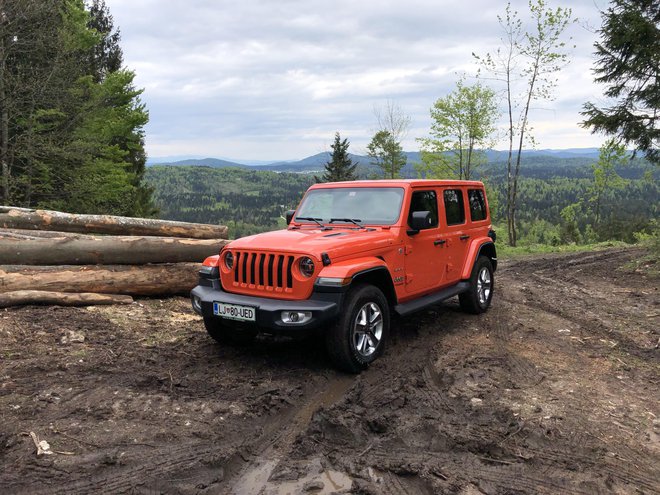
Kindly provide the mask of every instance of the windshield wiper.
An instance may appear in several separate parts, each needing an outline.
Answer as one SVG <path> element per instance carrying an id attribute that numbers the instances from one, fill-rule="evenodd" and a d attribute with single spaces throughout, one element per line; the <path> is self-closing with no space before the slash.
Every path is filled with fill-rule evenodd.
<path id="1" fill-rule="evenodd" d="M 325 229 L 329 229 L 329 227 L 327 227 L 321 222 L 323 218 L 305 217 L 295 217 L 296 222 L 298 220 L 312 221 L 319 225 L 321 227 Z"/>
<path id="2" fill-rule="evenodd" d="M 360 228 L 366 228 L 360 223 L 361 219 L 341 218 L 331 218 L 329 222 L 329 223 L 338 222 L 347 222 L 352 223 L 359 227 Z"/>

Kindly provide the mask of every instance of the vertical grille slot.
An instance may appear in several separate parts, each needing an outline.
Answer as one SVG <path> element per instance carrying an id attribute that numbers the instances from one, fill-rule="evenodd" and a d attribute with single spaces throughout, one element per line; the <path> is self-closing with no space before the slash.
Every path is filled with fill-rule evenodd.
<path id="1" fill-rule="evenodd" d="M 287 288 L 293 288 L 292 266 L 293 265 L 294 257 L 289 255 L 288 259 L 287 268 Z"/>
<path id="2" fill-rule="evenodd" d="M 259 255 L 259 270 L 258 285 L 264 286 L 265 285 L 264 270 L 264 264 L 266 256 L 266 255 L 262 253 L 262 254 Z"/>
<path id="3" fill-rule="evenodd" d="M 241 253 L 236 251 L 235 256 L 235 260 L 234 262 L 235 264 L 234 276 L 234 280 L 237 284 L 239 281 L 239 273 L 240 269 Z"/>
<path id="4" fill-rule="evenodd" d="M 256 253 L 250 253 L 250 282 L 253 286 L 255 283 L 255 268 L 256 260 L 257 256 Z"/>
<path id="5" fill-rule="evenodd" d="M 273 272 L 275 255 L 271 254 L 267 257 L 269 258 L 268 265 L 268 286 L 272 287 L 273 285 Z"/>
<path id="6" fill-rule="evenodd" d="M 242 271 L 241 278 L 242 283 L 247 283 L 247 269 L 248 253 L 243 253 Z"/>
<path id="7" fill-rule="evenodd" d="M 284 261 L 284 256 L 280 255 L 278 255 L 277 270 L 277 287 L 282 287 L 283 285 L 283 276 L 282 272 Z"/>

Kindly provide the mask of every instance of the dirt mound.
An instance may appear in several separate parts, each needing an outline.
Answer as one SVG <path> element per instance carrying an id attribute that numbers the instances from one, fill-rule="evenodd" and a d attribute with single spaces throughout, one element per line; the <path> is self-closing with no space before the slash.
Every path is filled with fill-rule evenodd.
<path id="1" fill-rule="evenodd" d="M 208 338 L 186 299 L 144 300 L 130 307 L 9 309 L 0 313 L 0 492 L 5 493 L 235 493 L 244 494 L 325 493 L 421 494 L 430 493 L 660 493 L 660 404 L 658 280 L 620 268 L 643 254 L 639 250 L 616 250 L 536 258 L 500 263 L 493 309 L 483 316 L 464 315 L 454 301 L 393 323 L 393 339 L 384 356 L 358 377 L 339 374 L 331 368 L 319 339 L 297 342 L 263 339 L 247 348 L 221 348 Z M 38 457 L 29 431 L 48 442 L 55 453 Z"/>

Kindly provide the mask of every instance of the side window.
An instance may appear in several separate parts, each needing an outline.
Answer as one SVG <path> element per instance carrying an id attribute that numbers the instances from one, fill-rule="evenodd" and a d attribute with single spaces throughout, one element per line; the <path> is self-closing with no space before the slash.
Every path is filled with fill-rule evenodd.
<path id="1" fill-rule="evenodd" d="M 448 225 L 455 225 L 465 223 L 465 214 L 462 193 L 461 189 L 448 189 L 444 191 L 444 200 L 447 222 Z"/>
<path id="2" fill-rule="evenodd" d="M 485 220 L 487 216 L 486 206 L 483 191 L 479 189 L 475 190 L 468 190 L 468 197 L 470 209 L 471 221 L 478 221 Z"/>
<path id="3" fill-rule="evenodd" d="M 409 225 L 411 221 L 413 212 L 420 211 L 430 211 L 432 223 L 426 229 L 434 228 L 438 226 L 438 216 L 437 199 L 435 191 L 415 191 L 412 196 L 408 219 Z"/>

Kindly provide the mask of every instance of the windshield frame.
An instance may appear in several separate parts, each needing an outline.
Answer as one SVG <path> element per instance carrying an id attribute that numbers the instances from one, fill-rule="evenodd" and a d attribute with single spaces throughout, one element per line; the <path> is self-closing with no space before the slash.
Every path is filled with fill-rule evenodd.
<path id="1" fill-rule="evenodd" d="M 344 187 L 319 187 L 308 190 L 298 206 L 292 221 L 299 225 L 309 225 L 316 226 L 316 223 L 306 220 L 298 220 L 298 216 L 318 218 L 325 225 L 330 225 L 334 227 L 343 227 L 348 226 L 359 229 L 354 222 L 358 222 L 362 225 L 381 226 L 391 226 L 397 224 L 401 218 L 405 196 L 405 188 L 400 186 L 367 186 L 357 187 L 353 185 Z M 345 193 L 343 198 L 338 197 L 337 199 L 345 199 L 352 194 L 356 195 L 360 194 L 365 196 L 371 193 L 390 193 L 390 198 L 383 197 L 381 202 L 374 204 L 385 205 L 392 204 L 393 199 L 398 201 L 398 208 L 388 213 L 388 217 L 377 218 L 373 217 L 369 218 L 364 215 L 372 212 L 367 212 L 362 208 L 357 208 L 349 213 L 332 208 L 323 216 L 312 208 L 309 204 L 310 199 L 325 194 L 330 194 L 334 192 Z M 330 224 L 330 219 L 349 218 L 353 221 L 340 222 L 336 220 Z M 396 197 L 392 196 L 391 193 L 395 193 Z"/>

